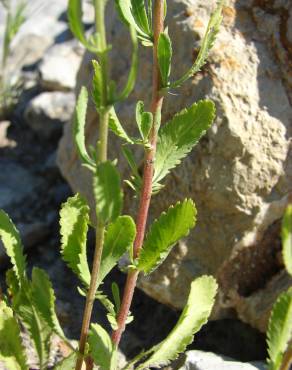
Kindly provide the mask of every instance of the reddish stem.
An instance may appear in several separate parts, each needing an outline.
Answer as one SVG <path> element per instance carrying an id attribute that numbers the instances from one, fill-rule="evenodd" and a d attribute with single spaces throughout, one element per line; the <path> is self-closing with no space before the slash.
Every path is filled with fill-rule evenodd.
<path id="1" fill-rule="evenodd" d="M 153 124 L 150 136 L 151 149 L 147 150 L 145 157 L 142 188 L 140 196 L 140 201 L 136 224 L 137 228 L 137 234 L 134 243 L 134 258 L 138 257 L 141 248 L 144 240 L 146 226 L 152 191 L 152 181 L 154 170 L 154 160 L 156 152 L 157 134 L 157 125 L 160 115 L 163 99 L 159 92 L 161 84 L 159 67 L 158 63 L 157 52 L 158 39 L 160 34 L 164 29 L 163 23 L 164 19 L 164 0 L 155 0 L 154 5 L 154 36 L 153 59 L 152 101 L 151 106 L 151 111 L 153 115 Z M 112 333 L 112 338 L 113 342 L 117 348 L 120 341 L 122 334 L 125 329 L 126 322 L 129 312 L 139 272 L 137 271 L 130 271 L 128 274 L 121 305 L 117 320 L 118 324 L 118 329 Z"/>

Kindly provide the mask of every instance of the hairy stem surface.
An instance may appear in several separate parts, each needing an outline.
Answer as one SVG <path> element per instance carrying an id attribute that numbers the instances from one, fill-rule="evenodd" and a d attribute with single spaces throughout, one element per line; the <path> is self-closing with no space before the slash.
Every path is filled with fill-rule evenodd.
<path id="1" fill-rule="evenodd" d="M 144 240 L 146 226 L 152 191 L 152 181 L 154 169 L 154 160 L 156 152 L 156 148 L 158 129 L 160 122 L 161 110 L 163 101 L 163 97 L 159 93 L 161 83 L 160 78 L 160 74 L 157 55 L 157 46 L 160 33 L 163 32 L 164 8 L 164 0 L 155 0 L 154 5 L 154 13 L 153 17 L 154 21 L 154 36 L 153 59 L 152 101 L 151 106 L 151 110 L 154 118 L 150 136 L 150 140 L 151 148 L 146 150 L 143 175 L 143 183 L 140 198 L 140 202 L 136 224 L 137 228 L 137 233 L 134 245 L 134 258 L 138 257 L 141 248 Z M 118 316 L 118 329 L 112 333 L 112 339 L 116 347 L 117 347 L 120 341 L 122 334 L 125 329 L 126 322 L 129 312 L 138 276 L 138 271 L 130 271 L 128 274 L 120 310 Z"/>
<path id="2" fill-rule="evenodd" d="M 105 226 L 99 219 L 96 226 L 96 240 L 94 256 L 89 289 L 87 293 L 79 344 L 79 355 L 76 362 L 75 370 L 80 370 L 83 364 L 85 348 L 87 340 L 90 322 L 97 288 L 97 283 L 103 247 L 104 242 Z M 96 22 L 96 29 L 99 35 L 100 63 L 102 71 L 102 83 L 101 102 L 103 107 L 106 107 L 107 103 L 107 79 L 108 81 L 107 48 L 104 19 L 105 0 L 95 0 Z M 107 108 L 101 110 L 100 115 L 100 120 L 99 139 L 97 155 L 97 164 L 107 160 L 108 134 L 108 126 L 109 116 Z M 92 369 L 92 361 L 89 359 L 87 363 L 87 369 Z"/>

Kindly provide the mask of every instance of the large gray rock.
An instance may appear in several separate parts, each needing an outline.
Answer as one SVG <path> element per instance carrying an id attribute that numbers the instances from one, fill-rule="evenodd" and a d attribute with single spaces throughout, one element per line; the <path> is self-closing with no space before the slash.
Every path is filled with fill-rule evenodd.
<path id="1" fill-rule="evenodd" d="M 10 209 L 13 205 L 21 202 L 32 193 L 39 182 L 37 178 L 20 165 L 15 163 L 0 162 L 0 209 Z"/>
<path id="2" fill-rule="evenodd" d="M 174 369 L 181 370 L 234 370 L 264 370 L 266 369 L 263 363 L 247 363 L 237 362 L 231 359 L 225 358 L 210 352 L 205 352 L 195 350 L 189 351 L 185 354 L 184 364 Z"/>
<path id="3" fill-rule="evenodd" d="M 69 121 L 73 113 L 75 106 L 75 97 L 73 93 L 67 92 L 44 92 L 32 99 L 29 103 L 25 111 L 25 118 L 29 126 L 39 135 L 46 138 L 50 138 L 53 134 L 62 130 L 64 124 Z"/>
<path id="4" fill-rule="evenodd" d="M 287 275 L 282 276 L 282 263 L 276 257 L 281 247 L 279 236 L 279 222 L 287 203 L 287 193 L 292 190 L 292 162 L 289 153 L 289 141 L 292 129 L 291 125 L 292 109 L 287 92 L 290 84 L 284 59 L 279 61 L 276 54 L 280 51 L 289 52 L 284 43 L 272 49 L 269 35 L 282 33 L 278 22 L 271 22 L 272 31 L 264 35 L 260 29 L 257 15 L 254 21 L 250 14 L 260 10 L 260 2 L 230 0 L 224 8 L 224 22 L 206 67 L 173 96 L 168 96 L 163 107 L 163 122 L 185 106 L 205 97 L 212 99 L 216 103 L 217 111 L 216 122 L 194 151 L 166 180 L 166 189 L 156 196 L 151 207 L 151 220 L 179 199 L 190 197 L 195 200 L 198 210 L 198 224 L 188 238 L 180 242 L 162 266 L 149 277 L 140 279 L 140 287 L 151 296 L 162 302 L 178 309 L 182 308 L 186 300 L 191 280 L 205 272 L 218 276 L 221 288 L 213 316 L 218 318 L 227 315 L 235 310 L 243 320 L 264 331 L 270 309 L 277 295 L 291 283 Z M 216 1 L 176 0 L 169 3 L 168 10 L 169 32 L 174 44 L 173 78 L 181 75 L 191 64 L 207 24 L 210 12 Z M 58 158 L 60 168 L 74 191 L 81 191 L 92 201 L 90 172 L 81 167 L 72 140 L 71 128 L 68 124 L 60 144 Z M 140 53 L 139 79 L 135 91 L 125 105 L 118 107 L 118 115 L 130 133 L 136 131 L 133 126 L 135 103 L 141 99 L 149 103 L 151 76 L 151 50 L 143 48 Z M 114 20 L 111 26 L 114 34 L 112 58 L 112 74 L 119 84 L 125 83 L 128 64 L 128 35 L 122 26 Z M 97 137 L 98 117 L 91 105 L 88 112 L 87 143 L 94 144 Z M 128 169 L 121 155 L 119 141 L 111 137 L 110 158 L 118 158 L 120 169 L 124 177 L 128 176 Z M 82 84 L 88 85 L 90 81 L 90 56 L 86 55 L 79 73 L 77 91 Z M 126 191 L 125 211 L 135 215 L 137 202 L 132 201 L 132 194 Z M 271 17 L 279 17 L 276 7 L 273 13 L 263 11 Z M 139 162 L 143 156 L 138 150 L 135 154 Z M 283 2 L 283 8 L 291 12 L 287 2 Z M 265 300 L 258 298 L 268 296 Z"/>
<path id="5" fill-rule="evenodd" d="M 76 84 L 76 74 L 79 69 L 84 49 L 76 42 L 69 42 L 54 45 L 48 49 L 41 62 L 39 68 L 41 79 L 41 84 L 45 89 L 52 90 L 68 91 L 74 89 Z"/>

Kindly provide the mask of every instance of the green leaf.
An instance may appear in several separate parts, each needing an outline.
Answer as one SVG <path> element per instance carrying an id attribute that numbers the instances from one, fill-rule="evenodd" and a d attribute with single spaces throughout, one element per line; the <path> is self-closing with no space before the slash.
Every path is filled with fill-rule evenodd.
<path id="1" fill-rule="evenodd" d="M 73 370 L 75 369 L 76 361 L 77 355 L 76 357 L 76 352 L 72 352 L 70 355 L 61 361 L 56 365 L 55 364 L 54 370 Z"/>
<path id="2" fill-rule="evenodd" d="M 136 229 L 135 224 L 133 220 L 130 216 L 120 216 L 112 223 L 108 227 L 105 237 L 98 280 L 99 283 L 104 280 L 105 277 L 112 269 L 118 262 L 121 257 L 132 247 L 136 233 Z"/>
<path id="3" fill-rule="evenodd" d="M 6 370 L 28 370 L 27 361 L 24 348 L 22 344 L 20 332 L 18 324 L 15 318 L 14 318 L 12 309 L 8 307 L 4 301 L 0 301 L 0 362 L 4 362 Z"/>
<path id="4" fill-rule="evenodd" d="M 192 343 L 194 334 L 198 332 L 207 321 L 212 309 L 217 289 L 217 284 L 215 279 L 210 276 L 202 276 L 192 282 L 190 292 L 187 303 L 176 325 L 166 339 L 151 349 L 154 353 L 148 360 L 138 367 L 138 370 L 141 370 L 151 366 L 159 366 L 167 364 L 168 362 L 177 358 L 178 354 L 184 352 L 187 346 Z"/>
<path id="5" fill-rule="evenodd" d="M 75 36 L 81 43 L 86 44 L 86 40 L 85 33 L 82 21 L 82 11 L 81 0 L 69 0 L 68 7 L 68 15 L 69 25 L 72 32 Z"/>
<path id="6" fill-rule="evenodd" d="M 124 88 L 120 94 L 115 100 L 116 101 L 121 101 L 127 98 L 134 88 L 137 76 L 138 66 L 138 43 L 137 36 L 135 28 L 131 27 L 130 28 L 130 33 L 133 47 L 131 63 L 131 66 L 127 82 Z"/>
<path id="7" fill-rule="evenodd" d="M 178 202 L 175 206 L 170 207 L 167 212 L 163 212 L 159 218 L 152 224 L 148 233 L 142 249 L 138 258 L 137 268 L 147 274 L 151 273 L 156 268 L 163 262 L 170 252 L 172 247 L 183 237 L 188 236 L 190 229 L 194 227 L 196 219 L 196 209 L 192 200 L 187 199 L 182 202 Z"/>
<path id="8" fill-rule="evenodd" d="M 90 271 L 88 265 L 86 253 L 86 242 L 89 220 L 89 208 L 84 198 L 77 194 L 73 197 L 70 197 L 62 206 L 60 213 L 60 232 L 62 237 L 61 240 L 61 251 L 63 259 L 68 265 L 74 273 L 76 273 L 83 283 L 88 286 L 90 282 Z"/>
<path id="9" fill-rule="evenodd" d="M 8 294 L 13 297 L 16 296 L 20 289 L 18 279 L 13 268 L 6 270 L 6 284 L 8 288 Z"/>
<path id="10" fill-rule="evenodd" d="M 51 329 L 62 338 L 65 338 L 65 336 L 57 318 L 55 310 L 55 300 L 56 300 L 53 288 L 48 276 L 44 271 L 38 268 L 34 267 L 32 273 L 32 283 L 31 287 L 32 291 L 32 297 L 33 303 L 42 317 L 46 322 Z"/>
<path id="11" fill-rule="evenodd" d="M 282 224 L 282 228 L 281 232 L 282 234 L 283 254 L 283 258 L 285 266 L 289 274 L 292 275 L 292 204 L 291 204 L 287 206 L 283 219 Z"/>
<path id="12" fill-rule="evenodd" d="M 0 239 L 2 240 L 5 250 L 7 254 L 10 258 L 15 273 L 18 280 L 19 285 L 22 285 L 26 277 L 26 261 L 25 257 L 23 253 L 23 247 L 21 241 L 20 236 L 15 226 L 7 214 L 2 210 L 0 210 Z"/>
<path id="13" fill-rule="evenodd" d="M 282 293 L 278 298 L 276 302 L 273 307 L 268 326 L 267 337 L 269 360 L 268 358 L 269 370 L 280 370 L 284 354 L 292 337 L 292 287 L 286 292 Z"/>
<path id="14" fill-rule="evenodd" d="M 94 363 L 100 367 L 100 370 L 109 370 L 110 368 L 112 353 L 113 351 L 113 347 L 111 339 L 107 333 L 100 325 L 96 324 L 92 324 L 91 329 L 89 335 L 88 341 L 90 349 L 90 353 L 94 361 Z"/>
<path id="15" fill-rule="evenodd" d="M 95 164 L 93 160 L 88 155 L 85 143 L 85 135 L 86 115 L 88 99 L 88 94 L 87 89 L 83 86 L 79 94 L 76 107 L 74 121 L 73 129 L 74 141 L 80 157 L 82 161 L 91 167 L 95 169 Z"/>
<path id="16" fill-rule="evenodd" d="M 213 101 L 204 100 L 198 102 L 176 114 L 172 119 L 172 120 L 162 127 L 159 131 L 157 146 L 157 151 L 154 166 L 155 170 L 153 182 L 155 185 L 166 176 L 172 168 L 176 167 L 185 156 L 189 153 L 213 122 L 215 115 L 215 107 Z"/>
<path id="17" fill-rule="evenodd" d="M 144 104 L 142 101 L 138 101 L 136 105 L 136 121 L 142 138 L 145 142 L 147 140 L 153 123 L 153 116 L 151 112 L 145 112 L 144 109 Z"/>
<path id="18" fill-rule="evenodd" d="M 171 41 L 167 33 L 161 33 L 159 37 L 158 44 L 158 60 L 160 71 L 162 82 L 163 87 L 166 87 L 168 84 L 168 79 L 170 75 L 171 66 L 172 52 L 172 48 Z"/>
<path id="19" fill-rule="evenodd" d="M 146 11 L 144 0 L 131 0 L 132 9 L 132 13 L 136 21 L 139 26 L 147 35 L 151 35 L 151 30 L 149 26 L 149 23 Z"/>
<path id="20" fill-rule="evenodd" d="M 140 38 L 146 42 L 153 44 L 152 43 L 152 36 L 147 34 L 141 27 L 138 23 L 133 14 L 134 12 L 132 8 L 132 1 L 130 0 L 115 0 L 116 7 L 121 19 L 126 25 L 131 26 L 136 30 Z M 136 0 L 140 3 L 142 1 L 140 0 Z"/>
<path id="21" fill-rule="evenodd" d="M 95 47 L 95 45 L 90 43 L 86 38 L 85 32 L 82 20 L 82 0 L 69 0 L 68 7 L 68 14 L 67 12 L 69 22 L 69 26 L 71 31 L 78 40 L 90 51 L 94 53 L 98 53 L 98 48 Z"/>
<path id="22" fill-rule="evenodd" d="M 103 223 L 111 222 L 116 219 L 119 215 L 121 211 L 122 205 L 123 194 L 121 190 L 120 180 L 120 176 L 118 171 L 112 162 L 106 161 L 98 164 L 95 175 L 94 174 L 93 185 L 94 194 L 96 205 L 96 211 L 97 217 L 101 219 Z"/>
<path id="23" fill-rule="evenodd" d="M 122 126 L 118 118 L 114 109 L 113 107 L 110 111 L 109 116 L 109 127 L 113 133 L 114 133 L 119 137 L 124 140 L 128 143 L 130 144 L 134 144 L 134 142 L 132 138 L 130 138 Z"/>
<path id="24" fill-rule="evenodd" d="M 39 368 L 42 369 L 47 365 L 49 358 L 51 337 L 53 333 L 51 329 L 47 324 L 42 318 L 32 303 L 30 296 L 29 298 L 30 291 L 29 286 L 26 292 L 21 292 L 19 297 L 17 297 L 17 304 L 14 308 L 20 318 L 22 323 L 27 330 L 33 343 L 39 358 Z"/>
<path id="25" fill-rule="evenodd" d="M 115 309 L 118 314 L 119 311 L 121 302 L 120 297 L 119 287 L 117 283 L 113 282 L 111 285 L 111 288 L 113 297 L 115 304 Z"/>
<path id="26" fill-rule="evenodd" d="M 217 7 L 211 16 L 207 28 L 199 53 L 194 63 L 190 69 L 178 80 L 170 84 L 170 88 L 175 88 L 181 86 L 184 82 L 190 78 L 201 69 L 201 68 L 205 63 L 208 56 L 209 52 L 213 46 L 221 24 L 223 18 L 222 15 L 222 8 L 224 4 L 224 0 L 219 0 Z"/>
<path id="27" fill-rule="evenodd" d="M 101 100 L 103 84 L 102 73 L 100 64 L 95 60 L 92 60 L 92 61 L 94 72 L 92 83 L 93 89 L 92 93 L 94 102 L 97 110 L 99 112 L 102 107 L 102 102 Z"/>

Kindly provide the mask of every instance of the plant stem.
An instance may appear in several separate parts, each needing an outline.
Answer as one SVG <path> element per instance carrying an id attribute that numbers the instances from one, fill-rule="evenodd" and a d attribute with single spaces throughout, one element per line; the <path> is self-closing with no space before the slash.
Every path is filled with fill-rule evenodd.
<path id="1" fill-rule="evenodd" d="M 100 117 L 99 142 L 97 156 L 97 164 L 107 160 L 108 134 L 108 128 L 109 114 L 106 108 L 107 104 L 107 81 L 108 77 L 107 48 L 104 19 L 105 0 L 95 0 L 96 22 L 96 30 L 99 35 L 100 63 L 102 71 L 102 89 L 101 96 L 102 106 L 106 107 L 100 111 Z M 99 220 L 97 220 L 96 231 L 96 242 L 92 268 L 89 289 L 87 293 L 82 325 L 79 344 L 79 355 L 76 362 L 75 370 L 80 370 L 83 364 L 85 348 L 87 340 L 89 328 L 97 287 L 97 282 L 99 271 L 104 241 L 105 225 Z M 93 368 L 90 359 L 87 364 L 87 369 Z"/>
<path id="2" fill-rule="evenodd" d="M 134 245 L 134 258 L 138 257 L 141 248 L 144 240 L 146 226 L 152 191 L 152 181 L 154 170 L 154 162 L 156 151 L 157 136 L 160 123 L 161 110 L 163 101 L 163 97 L 159 93 L 161 82 L 157 54 L 157 48 L 159 35 L 164 30 L 163 26 L 164 16 L 164 0 L 155 0 L 154 5 L 153 23 L 154 29 L 153 65 L 152 96 L 151 110 L 154 118 L 150 136 L 150 141 L 151 147 L 147 151 L 145 155 L 142 190 L 140 196 L 140 202 L 136 224 L 137 228 L 137 233 Z M 130 271 L 128 274 L 122 301 L 117 320 L 118 324 L 118 329 L 112 333 L 112 338 L 113 342 L 117 348 L 125 328 L 126 322 L 129 312 L 139 272 L 137 271 Z"/>

